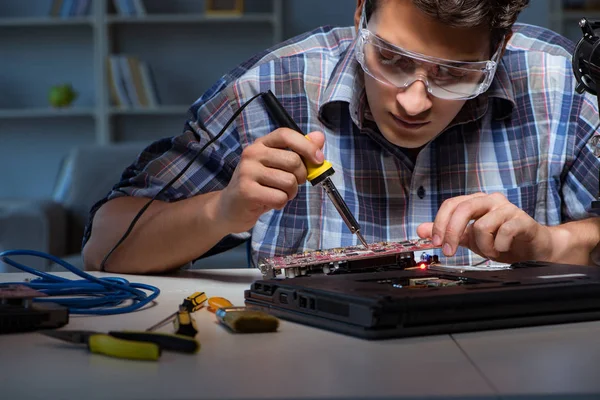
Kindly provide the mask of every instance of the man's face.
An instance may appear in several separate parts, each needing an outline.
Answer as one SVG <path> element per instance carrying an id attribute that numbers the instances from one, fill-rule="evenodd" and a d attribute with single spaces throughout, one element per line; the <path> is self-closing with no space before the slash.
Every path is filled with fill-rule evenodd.
<path id="1" fill-rule="evenodd" d="M 491 56 L 489 51 L 490 37 L 489 31 L 484 28 L 475 28 L 463 29 L 449 28 L 430 18 L 413 5 L 412 0 L 380 0 L 377 8 L 369 20 L 369 30 L 382 39 L 400 48 L 430 56 L 459 61 L 482 61 L 489 60 Z M 424 83 L 419 79 L 406 88 L 395 88 L 382 83 L 365 73 L 365 88 L 370 110 L 382 134 L 389 142 L 404 148 L 419 148 L 435 138 L 456 117 L 466 100 L 449 100 L 436 98 L 428 93 Z M 364 0 L 359 0 L 354 22 L 358 25 Z"/>

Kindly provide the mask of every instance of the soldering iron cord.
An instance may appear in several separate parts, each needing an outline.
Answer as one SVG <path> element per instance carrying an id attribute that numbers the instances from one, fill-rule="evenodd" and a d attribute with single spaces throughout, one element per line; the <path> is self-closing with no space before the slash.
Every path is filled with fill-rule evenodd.
<path id="1" fill-rule="evenodd" d="M 233 115 L 226 123 L 219 133 L 207 142 L 179 173 L 158 192 L 143 206 L 135 217 L 134 217 L 127 230 L 120 239 L 106 255 L 102 261 L 100 267 L 101 271 L 105 271 L 105 264 L 114 251 L 120 246 L 129 235 L 138 221 L 151 204 L 163 193 L 175 183 L 199 157 L 203 153 L 206 148 L 212 144 L 222 136 L 233 122 L 248 105 L 257 98 L 265 94 L 262 92 L 255 95 L 244 103 Z"/>
<path id="2" fill-rule="evenodd" d="M 9 250 L 0 253 L 0 259 L 9 265 L 39 277 L 28 282 L 13 282 L 0 284 L 0 286 L 20 284 L 45 293 L 48 297 L 34 298 L 35 302 L 53 302 L 69 308 L 71 314 L 84 314 L 105 315 L 127 313 L 140 309 L 154 300 L 160 293 L 159 289 L 150 285 L 138 283 L 131 283 L 122 278 L 114 277 L 107 277 L 97 278 L 73 266 L 60 258 L 41 252 L 30 250 Z M 207 142 L 180 172 L 143 206 L 133 219 L 125 233 L 110 251 L 106 255 L 101 264 L 101 270 L 105 271 L 105 265 L 109 257 L 123 242 L 127 238 L 142 215 L 155 200 L 178 180 L 208 147 L 221 137 L 244 109 L 254 100 L 265 94 L 261 92 L 252 97 L 241 106 L 226 123 L 219 133 Z M 71 280 L 31 268 L 10 258 L 12 256 L 31 256 L 44 258 L 62 266 L 73 273 L 83 278 L 83 280 Z M 132 301 L 131 305 L 121 306 L 126 301 Z M 147 295 L 144 290 L 152 292 Z"/>

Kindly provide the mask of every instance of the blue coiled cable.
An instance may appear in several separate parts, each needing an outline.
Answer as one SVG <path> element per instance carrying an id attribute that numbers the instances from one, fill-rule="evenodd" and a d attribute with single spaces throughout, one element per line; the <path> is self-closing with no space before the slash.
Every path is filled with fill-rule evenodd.
<path id="1" fill-rule="evenodd" d="M 39 277 L 28 282 L 20 282 L 0 283 L 0 287 L 7 285 L 23 285 L 47 294 L 49 297 L 34 298 L 35 302 L 51 302 L 67 307 L 72 314 L 110 315 L 127 313 L 135 311 L 145 306 L 157 298 L 161 290 L 154 286 L 140 283 L 131 283 L 125 279 L 117 277 L 109 277 L 97 278 L 77 268 L 60 258 L 41 252 L 30 250 L 9 250 L 0 252 L 0 260 L 16 268 Z M 83 278 L 82 280 L 72 280 L 37 270 L 12 260 L 8 256 L 31 256 L 44 258 L 60 265 L 75 274 Z M 121 306 L 127 302 L 133 303 L 126 306 Z M 143 291 L 151 291 L 150 295 Z"/>

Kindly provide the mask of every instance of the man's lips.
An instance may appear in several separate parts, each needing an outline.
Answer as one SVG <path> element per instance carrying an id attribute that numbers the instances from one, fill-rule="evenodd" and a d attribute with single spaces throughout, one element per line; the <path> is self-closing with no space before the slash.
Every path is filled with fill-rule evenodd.
<path id="1" fill-rule="evenodd" d="M 399 117 L 396 115 L 391 113 L 391 114 L 395 121 L 399 123 L 401 125 L 411 128 L 417 128 L 421 127 L 430 123 L 431 122 L 427 121 L 412 120 Z"/>

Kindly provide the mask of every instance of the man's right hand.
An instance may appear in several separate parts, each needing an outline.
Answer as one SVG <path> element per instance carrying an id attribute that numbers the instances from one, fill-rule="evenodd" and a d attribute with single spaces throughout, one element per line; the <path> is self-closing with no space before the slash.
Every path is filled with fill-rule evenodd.
<path id="1" fill-rule="evenodd" d="M 297 195 L 298 187 L 307 181 L 307 171 L 301 157 L 318 165 L 325 161 L 321 149 L 324 143 L 324 135 L 319 132 L 308 133 L 309 141 L 302 134 L 287 128 L 280 128 L 257 140 L 243 150 L 240 161 L 229 184 L 221 193 L 216 212 L 217 221 L 221 221 L 230 233 L 237 233 L 247 231 L 253 227 L 260 216 L 264 213 L 274 209 L 280 210 Z"/>

